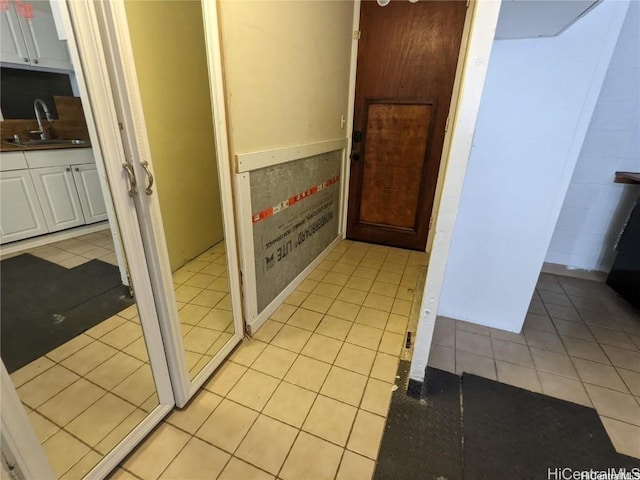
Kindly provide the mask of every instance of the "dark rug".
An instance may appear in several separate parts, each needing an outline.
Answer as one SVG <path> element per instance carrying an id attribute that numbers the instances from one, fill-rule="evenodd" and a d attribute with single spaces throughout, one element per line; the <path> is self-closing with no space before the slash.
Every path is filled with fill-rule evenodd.
<path id="1" fill-rule="evenodd" d="M 29 363 L 134 303 L 126 288 L 122 285 L 118 267 L 99 260 L 91 260 L 70 270 L 27 253 L 0 262 L 0 352 L 9 374 Z"/>
<path id="2" fill-rule="evenodd" d="M 406 395 L 408 362 L 401 362 L 399 388 L 393 395 L 374 479 L 494 480 L 563 478 L 559 474 L 549 476 L 549 469 L 568 468 L 575 470 L 601 470 L 626 468 L 627 472 L 640 467 L 640 461 L 616 452 L 595 410 L 590 408 L 532 392 L 469 374 L 462 377 L 435 369 L 428 368 L 427 383 L 418 399 Z"/>
<path id="3" fill-rule="evenodd" d="M 462 440 L 460 398 L 460 377 L 440 370 L 430 369 L 428 377 L 431 394 L 422 398 L 414 398 L 406 394 L 410 362 L 401 361 L 398 374 L 400 377 L 397 390 L 393 393 L 375 474 L 375 480 L 417 479 L 432 480 L 462 480 Z"/>

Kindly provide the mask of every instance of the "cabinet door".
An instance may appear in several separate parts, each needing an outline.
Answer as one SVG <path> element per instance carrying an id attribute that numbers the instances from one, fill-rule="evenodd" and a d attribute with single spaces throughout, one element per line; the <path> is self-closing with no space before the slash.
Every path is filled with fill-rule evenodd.
<path id="1" fill-rule="evenodd" d="M 85 224 L 72 172 L 70 167 L 51 167 L 30 170 L 39 201 L 42 207 L 49 230 L 53 232 Z"/>
<path id="2" fill-rule="evenodd" d="M 76 165 L 72 166 L 73 174 L 83 214 L 84 214 L 85 223 L 89 224 L 107 220 L 107 212 L 101 185 L 96 166 L 92 164 Z"/>
<path id="3" fill-rule="evenodd" d="M 67 48 L 66 42 L 59 39 L 49 0 L 37 0 L 29 3 L 32 7 L 33 14 L 28 17 L 18 16 L 25 41 L 30 55 L 31 64 L 35 66 L 67 70 L 73 70 L 69 54 Z"/>
<path id="4" fill-rule="evenodd" d="M 4 7 L 0 6 L 0 61 L 5 62 L 24 65 L 30 65 L 30 60 L 29 53 L 27 50 L 16 12 L 12 3 Z"/>
<path id="5" fill-rule="evenodd" d="M 16 171 L 0 172 L 0 243 L 6 243 L 48 233 L 48 231 L 44 216 L 38 200 L 34 185 L 28 170 L 14 170 Z"/>

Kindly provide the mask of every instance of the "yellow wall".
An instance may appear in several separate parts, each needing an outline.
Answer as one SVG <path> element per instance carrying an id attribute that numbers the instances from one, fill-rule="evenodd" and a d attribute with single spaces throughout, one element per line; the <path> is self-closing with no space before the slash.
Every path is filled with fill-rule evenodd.
<path id="1" fill-rule="evenodd" d="M 237 154 L 347 137 L 346 127 L 340 129 L 340 115 L 347 116 L 349 71 L 352 40 L 353 2 L 332 0 L 314 1 L 263 1 L 223 0 L 220 4 L 221 32 L 232 151 Z"/>
<path id="2" fill-rule="evenodd" d="M 223 239 L 222 220 L 205 47 L 200 1 L 142 1 L 126 1 L 126 9 L 153 163 L 171 267 L 174 271 L 209 247 Z"/>

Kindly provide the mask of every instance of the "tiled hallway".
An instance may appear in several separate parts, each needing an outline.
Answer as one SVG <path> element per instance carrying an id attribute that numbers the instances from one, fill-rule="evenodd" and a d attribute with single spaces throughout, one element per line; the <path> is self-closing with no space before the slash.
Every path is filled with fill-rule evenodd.
<path id="1" fill-rule="evenodd" d="M 542 273 L 540 277 L 521 335 L 445 318 L 437 319 L 429 365 L 453 373 L 471 373 L 529 390 L 595 408 L 617 451 L 640 459 L 640 312 L 621 299 L 604 283 Z"/>
<path id="2" fill-rule="evenodd" d="M 245 339 L 184 410 L 175 410 L 110 476 L 115 479 L 274 479 L 370 479 L 373 474 L 409 320 L 419 277 L 428 260 L 428 255 L 343 240 L 258 331 L 252 339 Z M 640 315 L 601 283 L 542 274 L 521 335 L 444 318 L 438 318 L 429 365 L 458 374 L 464 371 L 596 408 L 618 452 L 640 458 Z M 97 386 L 109 390 L 99 373 L 121 356 L 144 362 L 135 351 L 146 354 L 134 306 L 54 351 L 42 373 L 73 368 L 72 361 L 88 346 L 114 349 L 115 356 L 102 359 L 76 380 L 92 390 Z M 23 401 L 38 411 L 29 413 L 38 431 L 55 468 L 68 479 L 79 478 L 115 436 L 101 434 L 100 417 L 84 423 L 79 420 L 93 411 L 88 403 L 64 421 L 66 425 L 89 425 L 90 449 L 84 456 L 72 454 L 68 444 L 51 442 L 56 435 L 85 444 L 84 431 L 57 427 L 55 401 L 49 411 Z M 205 286 L 199 285 L 179 302 L 183 329 L 193 329 L 214 309 L 193 300 L 215 286 L 215 280 Z M 188 291 L 180 286 L 203 281 L 200 263 L 177 272 L 175 278 L 179 296 Z M 144 412 L 155 398 L 122 399 Z M 30 367 L 11 376 L 22 389 L 35 379 L 23 377 Z M 130 415 L 115 426 L 121 431 L 132 427 Z M 184 314 L 187 304 L 203 308 L 194 308 L 202 318 Z M 102 394 L 120 399 L 118 386 Z M 218 253 L 210 252 L 207 264 L 215 265 Z M 61 399 L 74 392 L 70 385 L 58 395 Z M 103 379 L 112 382 L 117 368 Z M 131 334 L 116 334 L 126 328 Z"/>
<path id="3" fill-rule="evenodd" d="M 174 478 L 269 479 L 335 478 L 346 479 L 371 478 L 381 438 L 420 268 L 428 262 L 425 254 L 344 241 L 332 252 L 260 329 L 253 339 L 246 339 L 184 411 L 175 411 L 123 464 L 112 478 Z"/>

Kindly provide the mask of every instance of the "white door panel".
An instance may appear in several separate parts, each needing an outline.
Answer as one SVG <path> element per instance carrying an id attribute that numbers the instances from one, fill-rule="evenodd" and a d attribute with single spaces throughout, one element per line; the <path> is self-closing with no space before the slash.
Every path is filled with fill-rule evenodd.
<path id="1" fill-rule="evenodd" d="M 3 62 L 28 65 L 30 64 L 29 54 L 27 51 L 25 43 L 19 23 L 17 15 L 13 7 L 0 12 L 0 60 Z"/>
<path id="2" fill-rule="evenodd" d="M 42 206 L 47 224 L 50 232 L 66 229 L 84 224 L 84 218 L 70 167 L 53 167 L 30 170 L 31 174 L 39 200 Z"/>
<path id="3" fill-rule="evenodd" d="M 30 54 L 31 63 L 35 66 L 52 68 L 72 71 L 73 69 L 67 49 L 66 42 L 59 39 L 52 13 L 50 4 L 48 0 L 38 0 L 31 3 L 33 14 L 31 18 L 20 17 L 20 23 L 25 41 Z"/>
<path id="4" fill-rule="evenodd" d="M 73 174 L 86 224 L 99 222 L 107 219 L 107 211 L 96 165 L 74 165 L 72 168 Z"/>
<path id="5" fill-rule="evenodd" d="M 18 170 L 0 173 L 0 243 L 6 243 L 38 235 L 46 234 L 48 231 L 44 216 L 37 197 L 36 191 L 28 170 Z"/>

